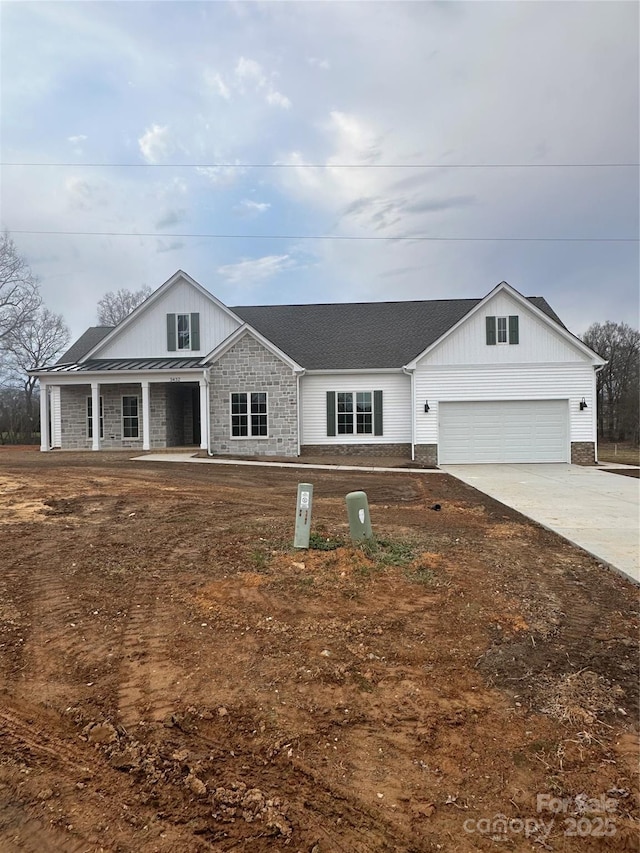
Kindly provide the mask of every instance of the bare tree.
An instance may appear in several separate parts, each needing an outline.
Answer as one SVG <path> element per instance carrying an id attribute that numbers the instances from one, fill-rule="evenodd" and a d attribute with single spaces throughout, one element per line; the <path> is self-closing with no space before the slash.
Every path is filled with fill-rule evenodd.
<path id="1" fill-rule="evenodd" d="M 0 342 L 13 333 L 25 322 L 33 316 L 41 304 L 41 298 L 39 292 L 37 279 L 33 274 L 25 260 L 20 256 L 10 235 L 6 232 L 0 238 Z"/>
<path id="2" fill-rule="evenodd" d="M 640 350 L 640 333 L 627 324 L 609 322 L 593 324 L 583 336 L 583 341 L 591 348 L 607 360 L 607 364 L 597 375 L 598 413 L 598 434 L 612 441 L 631 441 L 637 445 L 640 439 L 639 410 Z"/>
<path id="3" fill-rule="evenodd" d="M 123 289 L 106 293 L 104 297 L 98 302 L 98 321 L 101 325 L 114 326 L 124 319 L 140 304 L 147 299 L 152 292 L 150 287 L 144 286 L 140 290 L 134 291 Z"/>
<path id="4" fill-rule="evenodd" d="M 33 397 L 37 379 L 28 375 L 27 371 L 43 367 L 53 362 L 67 347 L 70 337 L 70 332 L 62 316 L 51 312 L 42 306 L 17 328 L 5 337 L 2 347 L 6 357 L 4 372 L 10 385 L 22 387 L 24 398 L 24 410 L 30 434 L 33 430 L 33 425 L 36 419 Z"/>

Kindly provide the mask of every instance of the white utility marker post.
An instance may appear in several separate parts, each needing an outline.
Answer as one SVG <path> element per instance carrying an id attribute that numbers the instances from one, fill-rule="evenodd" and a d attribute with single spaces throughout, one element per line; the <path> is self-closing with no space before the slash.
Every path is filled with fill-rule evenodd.
<path id="1" fill-rule="evenodd" d="M 295 528 L 294 545 L 295 548 L 308 549 L 309 545 L 312 508 L 313 490 L 313 484 L 302 483 L 298 485 Z"/>

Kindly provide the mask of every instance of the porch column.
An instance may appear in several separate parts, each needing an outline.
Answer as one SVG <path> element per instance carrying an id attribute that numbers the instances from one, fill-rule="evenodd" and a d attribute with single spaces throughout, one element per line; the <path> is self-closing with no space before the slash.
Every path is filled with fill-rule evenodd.
<path id="1" fill-rule="evenodd" d="M 143 450 L 150 450 L 150 401 L 149 380 L 141 380 L 142 396 L 142 415 L 143 437 Z"/>
<path id="2" fill-rule="evenodd" d="M 100 387 L 98 381 L 92 381 L 91 384 L 92 410 L 92 450 L 96 451 L 100 450 Z"/>
<path id="3" fill-rule="evenodd" d="M 206 450 L 208 446 L 209 418 L 208 405 L 207 382 L 203 379 L 199 379 L 200 403 L 200 448 Z"/>
<path id="4" fill-rule="evenodd" d="M 41 438 L 40 449 L 42 452 L 49 451 L 50 447 L 49 436 L 49 393 L 48 386 L 40 379 L 40 430 Z"/>

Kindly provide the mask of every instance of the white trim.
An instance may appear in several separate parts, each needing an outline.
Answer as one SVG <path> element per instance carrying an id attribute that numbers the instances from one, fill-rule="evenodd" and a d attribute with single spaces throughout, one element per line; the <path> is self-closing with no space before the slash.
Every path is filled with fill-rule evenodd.
<path id="1" fill-rule="evenodd" d="M 240 324 L 244 323 L 240 318 L 201 285 L 182 270 L 178 270 L 143 302 L 137 307 L 96 345 L 78 360 L 79 364 L 92 357 L 115 338 L 153 304 L 172 286 L 179 280 L 182 279 L 192 286 L 200 293 L 208 299 L 227 316 Z"/>
<path id="2" fill-rule="evenodd" d="M 281 350 L 247 323 L 243 323 L 239 328 L 235 330 L 213 350 L 200 360 L 203 366 L 211 367 L 217 361 L 243 337 L 247 334 L 251 336 L 274 355 L 290 367 L 292 371 L 304 371 L 304 368 L 288 356 L 285 352 Z"/>
<path id="3" fill-rule="evenodd" d="M 405 366 L 409 369 L 417 367 L 419 361 L 457 330 L 460 326 L 477 313 L 483 310 L 486 305 L 494 296 L 503 291 L 510 295 L 521 305 L 585 355 L 595 364 L 603 364 L 607 363 L 600 356 L 588 347 L 578 338 L 560 325 L 511 286 L 507 282 L 503 281 L 494 288 L 475 306 L 468 311 L 465 315 Z"/>
<path id="4" fill-rule="evenodd" d="M 97 381 L 92 381 L 91 384 L 92 408 L 92 418 L 93 422 L 92 435 L 92 451 L 100 451 L 100 383 Z"/>
<path id="5" fill-rule="evenodd" d="M 41 452 L 48 452 L 50 449 L 49 426 L 49 417 L 50 411 L 48 387 L 47 384 L 40 381 L 40 431 L 41 437 L 40 448 Z"/>
<path id="6" fill-rule="evenodd" d="M 231 441 L 262 440 L 266 440 L 270 438 L 269 431 L 269 395 L 267 391 L 261 390 L 251 390 L 249 391 L 229 391 L 229 437 Z M 247 424 L 248 434 L 245 436 L 233 436 L 233 429 L 232 396 L 235 395 L 244 394 L 247 398 Z M 264 394 L 266 406 L 266 421 L 267 433 L 264 435 L 253 435 L 251 432 L 252 427 L 251 420 L 252 415 L 251 406 L 251 394 Z M 255 413 L 260 415 L 263 413 Z"/>
<path id="7" fill-rule="evenodd" d="M 305 375 L 350 375 L 373 374 L 393 374 L 409 372 L 410 368 L 400 367 L 395 368 L 371 368 L 361 369 L 357 368 L 351 369 L 307 369 L 304 371 Z"/>
<path id="8" fill-rule="evenodd" d="M 140 384 L 141 385 L 142 399 L 142 426 L 143 450 L 150 450 L 150 419 L 150 383 L 146 380 L 142 380 Z M 139 427 L 137 432 L 140 432 Z M 165 417 L 166 415 L 166 408 L 165 410 Z"/>
<path id="9" fill-rule="evenodd" d="M 123 394 L 121 397 L 121 405 L 120 409 L 121 417 L 121 441 L 130 440 L 140 440 L 140 395 L 136 394 Z M 138 427 L 136 436 L 125 436 L 124 431 L 124 406 L 123 402 L 125 398 L 133 398 L 137 399 L 137 415 Z M 128 416 L 126 417 L 132 418 L 132 416 Z"/>

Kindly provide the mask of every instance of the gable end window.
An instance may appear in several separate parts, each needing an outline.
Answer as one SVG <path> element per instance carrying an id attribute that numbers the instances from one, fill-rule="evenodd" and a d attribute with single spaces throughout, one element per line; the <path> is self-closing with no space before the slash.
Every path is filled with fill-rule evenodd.
<path id="1" fill-rule="evenodd" d="M 92 398 L 90 395 L 87 399 L 87 438 L 92 439 L 93 437 L 93 428 L 92 405 Z M 103 404 L 103 397 L 99 396 L 99 437 L 104 439 L 104 427 Z"/>
<path id="2" fill-rule="evenodd" d="M 333 391 L 327 391 L 327 436 L 366 435 L 383 435 L 383 414 L 382 391 L 337 392 Z"/>
<path id="3" fill-rule="evenodd" d="M 516 315 L 507 316 L 486 316 L 486 345 L 507 344 L 519 344 L 519 317 Z"/>
<path id="4" fill-rule="evenodd" d="M 122 434 L 123 438 L 139 438 L 139 419 L 138 396 L 122 396 Z"/>
<path id="5" fill-rule="evenodd" d="M 200 349 L 200 344 L 199 313 L 183 313 L 175 314 L 171 313 L 166 315 L 167 329 L 167 351 L 196 351 Z"/>
<path id="6" fill-rule="evenodd" d="M 267 398 L 266 392 L 231 393 L 231 436 L 236 438 L 268 437 L 268 421 Z"/>

